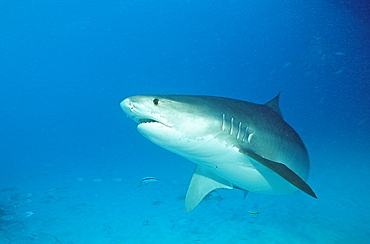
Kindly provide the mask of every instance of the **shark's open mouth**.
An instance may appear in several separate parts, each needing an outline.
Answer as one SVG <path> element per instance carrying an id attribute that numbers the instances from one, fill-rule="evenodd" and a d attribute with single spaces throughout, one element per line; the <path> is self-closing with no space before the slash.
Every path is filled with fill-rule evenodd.
<path id="1" fill-rule="evenodd" d="M 151 124 L 155 125 L 154 124 L 165 126 L 168 127 L 172 127 L 172 125 L 165 120 L 160 118 L 156 119 L 158 118 L 138 118 L 134 119 L 134 120 L 139 123 L 139 126 L 142 125 L 148 124 L 147 125 Z"/>
<path id="2" fill-rule="evenodd" d="M 140 124 L 145 123 L 161 123 L 157 121 L 152 119 L 139 119 L 139 122 Z"/>
<path id="3" fill-rule="evenodd" d="M 164 118 L 159 114 L 154 112 L 150 110 L 150 106 L 146 106 L 146 103 L 142 104 L 137 102 L 133 102 L 130 98 L 125 98 L 120 104 L 120 105 L 123 110 L 127 115 L 128 116 L 140 125 L 147 124 L 160 124 L 168 127 L 172 127 L 172 124 L 170 123 Z"/>

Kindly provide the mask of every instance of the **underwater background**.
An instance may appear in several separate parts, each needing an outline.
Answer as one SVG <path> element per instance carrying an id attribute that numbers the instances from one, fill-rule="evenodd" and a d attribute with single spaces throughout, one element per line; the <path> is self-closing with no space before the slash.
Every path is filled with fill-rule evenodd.
<path id="1" fill-rule="evenodd" d="M 176 0 L 48 1 L 1 0 L 0 8 L 0 243 L 261 243 L 368 243 L 370 236 L 370 29 L 370 3 L 363 1 L 316 0 L 310 1 L 255 1 L 246 0 L 184 1 Z M 216 190 L 191 213 L 184 214 L 184 196 L 195 165 L 185 159 L 156 146 L 138 133 L 135 123 L 124 114 L 118 104 L 126 97 L 141 94 L 177 94 L 222 96 L 263 104 L 280 93 L 280 108 L 285 119 L 303 139 L 310 155 L 311 167 L 308 182 L 319 198 L 315 199 L 301 193 L 278 196 L 249 193 L 245 200 L 240 190 Z M 151 176 L 161 180 L 140 186 L 141 178 Z"/>

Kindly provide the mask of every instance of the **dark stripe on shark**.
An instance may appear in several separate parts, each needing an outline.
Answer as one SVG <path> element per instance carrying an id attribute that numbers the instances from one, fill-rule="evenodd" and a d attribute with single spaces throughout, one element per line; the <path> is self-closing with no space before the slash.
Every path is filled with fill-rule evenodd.
<path id="1" fill-rule="evenodd" d="M 273 171 L 293 185 L 297 187 L 299 189 L 311 196 L 315 198 L 317 198 L 317 197 L 309 185 L 301 178 L 294 172 L 285 165 L 281 163 L 275 162 L 264 158 L 260 156 L 254 152 L 249 150 L 240 149 L 241 153 L 245 154 Z"/>

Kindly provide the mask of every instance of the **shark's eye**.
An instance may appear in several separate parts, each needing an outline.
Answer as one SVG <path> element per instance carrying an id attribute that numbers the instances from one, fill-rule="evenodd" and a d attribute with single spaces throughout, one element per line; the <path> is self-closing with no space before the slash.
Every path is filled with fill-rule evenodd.
<path id="1" fill-rule="evenodd" d="M 155 98 L 153 101 L 154 105 L 158 105 L 159 103 L 159 99 Z"/>

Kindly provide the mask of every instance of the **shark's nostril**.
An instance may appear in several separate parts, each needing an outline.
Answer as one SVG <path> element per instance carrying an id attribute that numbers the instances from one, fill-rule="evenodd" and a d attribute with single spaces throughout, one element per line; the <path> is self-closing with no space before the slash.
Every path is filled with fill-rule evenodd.
<path id="1" fill-rule="evenodd" d="M 127 103 L 128 108 L 132 111 L 134 110 L 134 105 L 132 101 L 130 100 L 128 100 Z"/>

